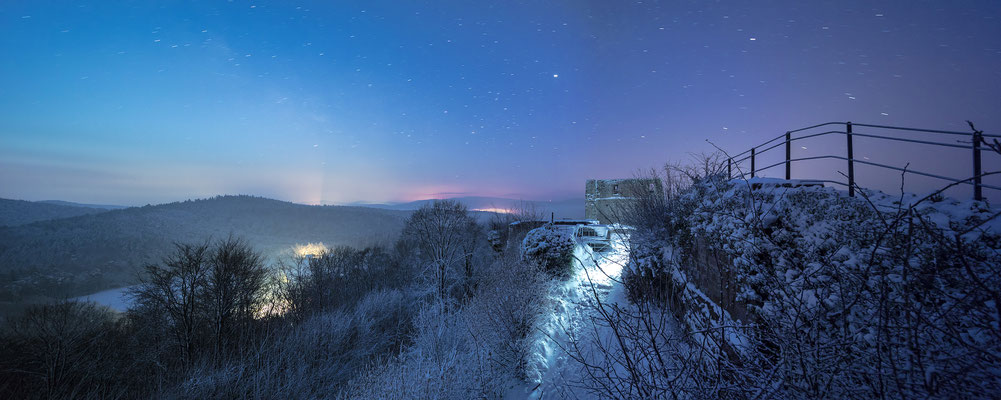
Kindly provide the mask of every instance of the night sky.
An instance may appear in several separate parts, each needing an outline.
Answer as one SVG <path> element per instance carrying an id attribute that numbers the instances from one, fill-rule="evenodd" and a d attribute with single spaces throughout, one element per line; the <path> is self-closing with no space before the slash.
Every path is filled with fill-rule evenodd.
<path id="1" fill-rule="evenodd" d="M 313 204 L 402 201 L 424 198 L 475 195 L 545 200 L 582 197 L 585 178 L 625 177 L 717 146 L 736 153 L 790 129 L 827 121 L 852 121 L 967 131 L 968 118 L 989 133 L 1001 132 L 1001 1 L 832 1 L 547 1 L 171 2 L 61 2 L 5 1 L 0 4 L 0 197 L 33 200 L 51 199 L 132 205 L 241 193 Z M 911 149 L 900 144 L 857 144 L 856 155 L 960 177 L 969 176 L 969 154 Z M 900 177 L 858 171 L 864 184 L 893 190 Z M 840 138 L 797 145 L 796 154 L 844 148 Z M 817 178 L 843 166 L 808 165 L 794 171 Z"/>

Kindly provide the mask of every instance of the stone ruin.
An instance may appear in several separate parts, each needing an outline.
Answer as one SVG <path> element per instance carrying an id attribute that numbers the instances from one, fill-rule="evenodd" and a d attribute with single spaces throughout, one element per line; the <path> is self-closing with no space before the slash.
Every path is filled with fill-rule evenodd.
<path id="1" fill-rule="evenodd" d="M 595 179 L 587 180 L 585 194 L 586 199 L 585 206 L 585 219 L 597 220 L 600 224 L 609 225 L 619 223 L 625 224 L 624 218 L 630 209 L 641 199 L 648 196 L 663 195 L 663 188 L 659 179 L 651 178 L 635 178 L 631 179 L 609 179 L 601 180 Z"/>

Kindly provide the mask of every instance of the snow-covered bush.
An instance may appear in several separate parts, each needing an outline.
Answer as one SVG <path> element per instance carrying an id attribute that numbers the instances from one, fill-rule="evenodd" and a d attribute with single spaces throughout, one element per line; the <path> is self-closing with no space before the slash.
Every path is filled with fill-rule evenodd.
<path id="1" fill-rule="evenodd" d="M 630 251 L 628 264 L 622 275 L 623 283 L 632 302 L 654 301 L 660 304 L 666 304 L 672 299 L 671 268 L 661 253 L 663 247 L 657 245 L 651 240 L 635 235 L 630 242 Z"/>
<path id="2" fill-rule="evenodd" d="M 662 202 L 641 202 L 630 218 L 637 230 L 630 239 L 630 260 L 622 275 L 632 305 L 624 308 L 605 306 L 594 325 L 613 332 L 612 339 L 595 348 L 572 349 L 589 379 L 582 385 L 600 396 L 727 398 L 951 398 L 996 397 L 1001 391 L 1001 243 L 1000 212 L 983 202 L 950 200 L 936 193 L 923 198 L 859 190 L 857 198 L 822 186 L 794 186 L 768 179 L 729 180 L 710 174 L 708 179 L 697 178 Z M 684 341 L 670 333 L 674 324 L 686 332 Z M 665 321 L 668 309 L 680 319 L 676 322 Z"/>
<path id="3" fill-rule="evenodd" d="M 696 209 L 700 207 L 699 200 L 710 196 L 717 198 L 731 188 L 731 184 L 716 174 L 707 178 L 689 177 L 689 185 L 683 188 L 676 186 L 674 195 L 669 198 L 659 197 L 640 198 L 627 217 L 635 222 L 637 230 L 630 238 L 630 260 L 623 272 L 623 280 L 632 301 L 654 301 L 666 306 L 668 301 L 675 301 L 678 294 L 672 281 L 675 277 L 676 264 L 689 264 L 693 262 L 694 253 L 690 250 L 697 246 L 692 216 Z M 713 205 L 717 208 L 734 207 L 733 202 Z"/>
<path id="4" fill-rule="evenodd" d="M 382 365 L 377 365 L 352 380 L 341 393 L 339 397 L 365 399 L 451 399 L 498 398 L 502 396 L 503 384 L 506 380 L 497 378 L 504 376 L 492 370 L 485 351 L 470 336 L 468 322 L 462 313 L 448 309 L 443 302 L 433 302 L 421 310 L 415 318 L 415 331 L 413 344 L 399 356 Z"/>
<path id="5" fill-rule="evenodd" d="M 465 312 L 470 322 L 471 333 L 482 346 L 488 350 L 488 360 L 502 370 L 511 372 L 521 378 L 525 377 L 526 358 L 530 351 L 531 339 L 530 335 L 547 305 L 546 288 L 549 280 L 545 274 L 532 266 L 520 261 L 500 259 L 488 268 L 488 274 L 481 283 L 478 291 L 466 307 Z"/>
<path id="6" fill-rule="evenodd" d="M 498 253 L 503 251 L 506 239 L 506 231 L 498 229 L 492 229 L 487 232 L 487 241 L 490 245 L 492 250 Z"/>
<path id="7" fill-rule="evenodd" d="M 338 384 L 360 360 L 353 363 L 345 357 L 353 343 L 352 325 L 353 319 L 350 313 L 335 311 L 315 315 L 291 330 L 274 335 L 256 351 L 242 360 L 236 360 L 217 367 L 210 364 L 197 365 L 179 386 L 158 393 L 157 397 L 182 399 L 237 398 L 264 399 L 271 398 L 316 398 L 327 392 L 334 390 Z"/>
<path id="8" fill-rule="evenodd" d="M 548 225 L 532 230 L 526 235 L 522 243 L 522 259 L 535 265 L 552 276 L 561 277 L 570 276 L 573 270 L 573 254 L 575 243 L 569 232 L 560 229 L 552 225 Z"/>
<path id="9" fill-rule="evenodd" d="M 856 199 L 827 187 L 788 188 L 740 183 L 721 189 L 716 185 L 697 183 L 678 201 L 696 206 L 677 209 L 690 224 L 688 232 L 674 232 L 666 252 L 674 262 L 650 262 L 649 252 L 638 251 L 631 269 L 639 277 L 652 276 L 647 271 L 667 272 L 675 276 L 676 286 L 699 296 L 706 289 L 688 278 L 709 268 L 682 235 L 698 238 L 714 251 L 723 253 L 728 264 L 726 284 L 735 286 L 733 302 L 747 308 L 752 341 L 741 352 L 720 354 L 714 362 L 719 376 L 743 397 L 762 389 L 761 382 L 780 381 L 781 385 L 768 389 L 790 398 L 838 397 L 843 398 L 902 397 L 975 397 L 1001 390 L 1001 337 L 998 300 L 1001 296 L 1001 256 L 997 221 L 990 221 L 997 214 L 982 202 L 932 201 L 909 196 L 892 197 L 876 192 L 863 192 Z M 720 320 L 716 327 L 732 326 L 734 321 Z M 730 340 L 720 333 L 715 340 Z"/>
<path id="10" fill-rule="evenodd" d="M 435 301 L 424 305 L 414 320 L 414 329 L 411 345 L 386 363 L 374 366 L 350 382 L 340 395 L 344 397 L 384 399 L 419 398 L 465 399 L 474 398 L 500 398 L 512 384 L 524 378 L 525 361 L 529 351 L 529 337 L 545 305 L 546 285 L 550 280 L 534 267 L 515 260 L 503 259 L 483 268 L 484 273 L 474 294 L 465 305 Z"/>
<path id="11" fill-rule="evenodd" d="M 288 330 L 277 330 L 259 345 L 256 350 L 244 357 L 216 366 L 205 364 L 194 368 L 182 384 L 158 396 L 169 398 L 322 398 L 336 392 L 344 383 L 363 370 L 375 359 L 389 356 L 404 344 L 410 332 L 413 300 L 398 290 L 380 290 L 372 292 L 360 301 L 354 310 L 340 310 L 317 314 Z"/>

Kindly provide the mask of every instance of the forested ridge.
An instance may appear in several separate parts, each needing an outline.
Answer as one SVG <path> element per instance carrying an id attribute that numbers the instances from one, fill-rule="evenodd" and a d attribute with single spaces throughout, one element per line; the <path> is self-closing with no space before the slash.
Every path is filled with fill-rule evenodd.
<path id="1" fill-rule="evenodd" d="M 8 227 L 29 224 L 34 222 L 66 218 L 101 213 L 106 211 L 106 209 L 69 205 L 73 203 L 60 204 L 49 202 L 37 202 L 21 200 L 4 199 L 0 199 L 0 227 Z"/>
<path id="2" fill-rule="evenodd" d="M 100 212 L 96 214 L 39 222 L 13 227 L 0 227 L 0 274 L 3 278 L 2 300 L 17 300 L 27 296 L 70 296 L 131 283 L 136 271 L 145 263 L 161 259 L 172 247 L 172 243 L 198 241 L 211 237 L 223 237 L 232 234 L 241 236 L 268 257 L 297 243 L 320 242 L 332 245 L 366 246 L 395 240 L 409 212 L 359 207 L 331 206 L 311 206 L 251 196 L 221 196 L 212 198 Z"/>

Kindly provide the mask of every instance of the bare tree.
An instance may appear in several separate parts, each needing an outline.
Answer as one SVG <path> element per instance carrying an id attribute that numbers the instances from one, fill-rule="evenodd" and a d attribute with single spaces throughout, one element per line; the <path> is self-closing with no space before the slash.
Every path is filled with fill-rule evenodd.
<path id="1" fill-rule="evenodd" d="M 427 204 L 412 214 L 405 224 L 401 237 L 401 241 L 405 247 L 414 252 L 417 260 L 427 266 L 437 295 L 441 300 L 447 296 L 451 283 L 457 278 L 450 275 L 449 271 L 461 266 L 464 276 L 471 277 L 472 271 L 472 258 L 480 232 L 475 220 L 469 215 L 465 206 L 454 200 L 439 200 Z"/>
<path id="2" fill-rule="evenodd" d="M 110 311 L 93 303 L 62 301 L 54 304 L 31 306 L 22 315 L 8 321 L 2 340 L 4 347 L 0 361 L 0 368 L 6 376 L 1 379 L 0 391 L 6 391 L 11 396 L 43 394 L 47 398 L 71 398 L 85 390 L 100 371 L 102 359 L 113 349 L 107 348 L 111 340 L 106 340 L 114 326 L 114 318 Z M 11 377 L 20 377 L 20 382 L 11 387 Z M 29 393 L 18 393 L 25 390 Z"/>
<path id="3" fill-rule="evenodd" d="M 153 310 L 161 310 L 168 319 L 168 328 L 178 347 L 182 365 L 190 366 L 196 356 L 196 344 L 199 338 L 198 328 L 202 325 L 204 313 L 202 300 L 206 295 L 207 281 L 210 270 L 210 248 L 208 242 L 200 244 L 175 243 L 175 252 L 163 260 L 163 265 L 153 264 L 146 265 L 137 285 L 130 290 L 132 296 L 138 305 L 148 307 Z"/>
<path id="4" fill-rule="evenodd" d="M 306 256 L 299 253 L 288 253 L 277 260 L 275 271 L 270 280 L 270 304 L 266 305 L 271 315 L 282 315 L 301 322 L 313 314 L 352 306 L 372 290 L 397 288 L 409 284 L 412 270 L 400 267 L 396 257 L 381 247 L 372 247 L 357 249 L 346 246 L 337 246 Z"/>
<path id="5" fill-rule="evenodd" d="M 268 307 L 271 314 L 289 317 L 296 321 L 303 321 L 308 313 L 307 299 L 310 288 L 309 257 L 295 252 L 288 252 L 278 258 L 275 265 L 275 273 L 271 275 L 271 303 Z"/>
<path id="6" fill-rule="evenodd" d="M 238 352 L 242 350 L 251 332 L 251 324 L 261 308 L 264 298 L 265 281 L 267 274 L 262 255 L 252 249 L 246 241 L 232 236 L 219 242 L 211 252 L 208 259 L 208 269 L 206 277 L 205 299 L 208 316 L 211 326 L 216 357 L 223 356 L 233 345 Z"/>

